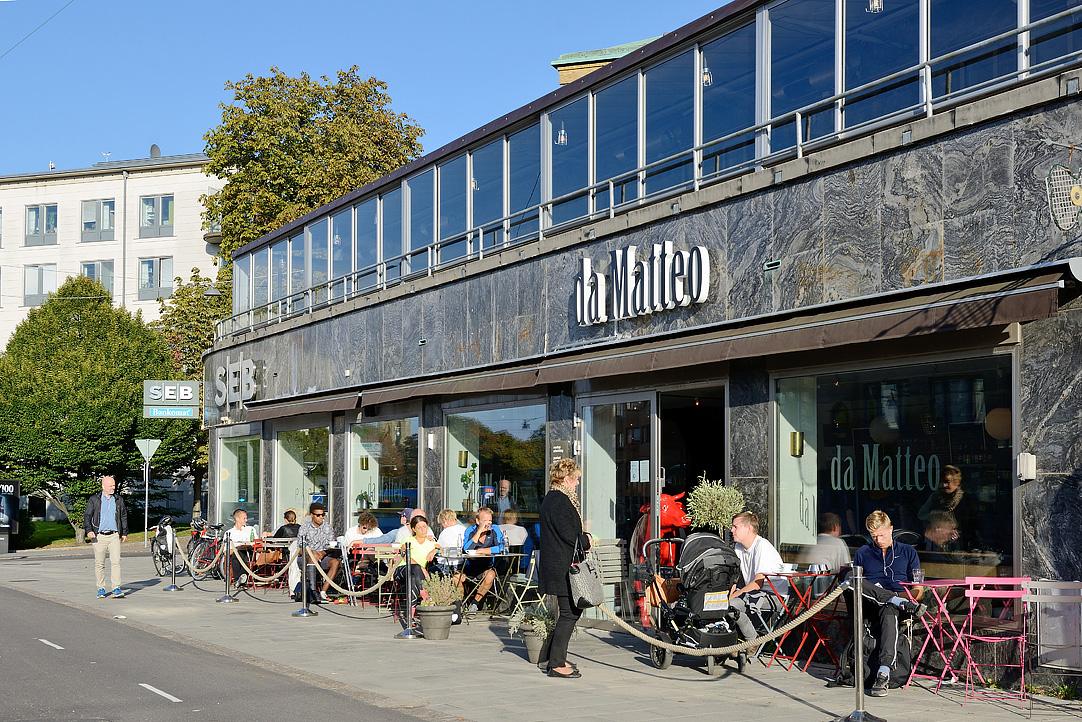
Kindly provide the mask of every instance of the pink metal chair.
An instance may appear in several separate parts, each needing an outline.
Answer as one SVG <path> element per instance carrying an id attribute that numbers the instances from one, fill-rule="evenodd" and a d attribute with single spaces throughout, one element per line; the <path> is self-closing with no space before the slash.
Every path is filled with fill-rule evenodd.
<path id="1" fill-rule="evenodd" d="M 1024 586 L 1030 582 L 1030 577 L 966 577 L 965 597 L 969 600 L 969 609 L 961 635 L 961 645 L 966 661 L 966 673 L 964 702 L 973 699 L 996 701 L 1018 700 L 1021 707 L 1027 697 L 1025 684 L 1026 617 L 1024 596 L 1028 593 Z M 1001 670 L 1018 668 L 1019 686 L 1017 691 L 1002 689 L 997 686 L 990 686 L 982 669 Z M 978 662 L 975 658 L 976 645 L 993 645 L 992 662 Z M 999 661 L 999 647 L 1006 647 L 1003 661 Z M 1009 661 L 1012 652 L 1017 654 L 1017 662 Z M 987 609 L 987 615 L 982 616 L 977 613 Z M 995 682 L 996 676 L 988 675 Z"/>

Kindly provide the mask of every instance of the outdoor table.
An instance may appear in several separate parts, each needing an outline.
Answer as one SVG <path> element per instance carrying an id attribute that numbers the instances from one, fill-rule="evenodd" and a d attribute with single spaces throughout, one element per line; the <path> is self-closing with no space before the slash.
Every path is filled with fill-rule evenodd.
<path id="1" fill-rule="evenodd" d="M 832 572 L 783 572 L 766 576 L 766 589 L 777 598 L 785 615 L 776 626 L 787 623 L 810 609 L 816 603 L 834 589 L 837 583 L 837 575 Z M 790 671 L 797 663 L 802 650 L 809 639 L 814 638 L 814 643 L 803 670 L 807 671 L 815 657 L 821 648 L 826 651 L 834 665 L 838 666 L 838 660 L 821 625 L 823 621 L 830 620 L 813 618 L 775 640 L 775 647 L 766 666 L 770 667 L 775 660 L 788 661 L 786 671 Z M 800 641 L 791 655 L 783 652 L 783 644 L 789 636 L 800 632 Z M 781 594 L 773 580 L 783 576 L 788 582 L 790 591 L 788 596 Z M 824 578 L 830 579 L 830 583 L 825 585 L 815 583 Z"/>
<path id="2" fill-rule="evenodd" d="M 500 610 L 510 607 L 513 601 L 508 598 L 509 582 L 524 555 L 518 552 L 506 552 L 488 555 L 472 554 L 465 552 L 462 557 L 463 562 L 471 560 L 479 560 L 489 559 L 493 560 L 493 566 L 497 571 L 497 578 L 490 593 L 497 597 L 498 603 L 496 612 L 489 617 L 503 616 Z M 469 591 L 463 594 L 465 600 L 476 591 L 478 583 L 475 581 Z M 508 560 L 501 570 L 498 560 Z"/>
<path id="3" fill-rule="evenodd" d="M 938 579 L 921 582 L 903 582 L 902 586 L 910 600 L 917 601 L 911 592 L 914 587 L 924 587 L 936 603 L 927 605 L 930 612 L 919 619 L 926 631 L 926 637 L 919 651 L 913 658 L 912 670 L 905 686 L 907 689 L 914 678 L 937 680 L 936 690 L 937 694 L 948 674 L 954 682 L 959 674 L 964 674 L 964 669 L 957 669 L 951 664 L 959 648 L 965 649 L 962 643 L 962 630 L 954 621 L 947 606 L 952 589 L 966 587 L 966 582 L 962 579 Z M 937 676 L 917 672 L 918 666 L 930 644 L 942 662 L 943 669 Z"/>

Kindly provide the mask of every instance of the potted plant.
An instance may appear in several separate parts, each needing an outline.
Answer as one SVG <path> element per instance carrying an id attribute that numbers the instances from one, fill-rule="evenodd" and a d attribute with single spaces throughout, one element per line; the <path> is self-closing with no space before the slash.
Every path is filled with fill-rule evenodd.
<path id="1" fill-rule="evenodd" d="M 422 627 L 424 638 L 432 640 L 446 640 L 449 636 L 449 631 L 452 624 L 452 614 L 462 599 L 462 591 L 451 576 L 432 574 L 423 583 L 422 588 L 424 592 L 417 610 L 418 617 Z"/>
<path id="2" fill-rule="evenodd" d="M 476 497 L 476 483 L 475 481 L 478 464 L 474 461 L 468 470 L 462 473 L 460 477 L 460 481 L 464 490 L 465 494 L 462 504 L 462 509 L 464 513 L 468 514 L 473 512 L 473 504 Z"/>
<path id="3" fill-rule="evenodd" d="M 706 480 L 705 475 L 698 477 L 698 485 L 686 497 L 686 509 L 695 527 L 710 529 L 724 538 L 728 539 L 730 525 L 734 516 L 744 510 L 745 501 L 742 492 L 732 487 L 726 486 L 723 480 Z"/>
<path id="4" fill-rule="evenodd" d="M 542 649 L 546 641 L 553 631 L 556 621 L 555 616 L 544 603 L 540 602 L 528 608 L 522 606 L 514 612 L 509 619 L 508 630 L 511 635 L 520 634 L 525 644 L 529 661 L 535 665 L 539 662 Z"/>

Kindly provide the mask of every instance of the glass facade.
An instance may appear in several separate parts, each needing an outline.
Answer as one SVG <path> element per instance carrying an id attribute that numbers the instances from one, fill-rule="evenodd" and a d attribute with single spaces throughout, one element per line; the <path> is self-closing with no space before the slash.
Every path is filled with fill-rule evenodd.
<path id="1" fill-rule="evenodd" d="M 815 543 L 819 515 L 830 512 L 840 517 L 843 536 L 852 548 L 861 544 L 866 533 L 863 520 L 872 510 L 883 510 L 891 517 L 898 539 L 917 546 L 928 576 L 958 579 L 967 575 L 995 576 L 1012 573 L 1013 527 L 1008 518 L 1013 508 L 1011 366 L 1009 355 L 780 379 L 776 381 L 777 434 L 776 463 L 778 486 L 779 542 L 790 549 Z M 943 483 L 954 467 L 962 479 L 956 492 Z"/>
<path id="2" fill-rule="evenodd" d="M 509 482 L 511 505 L 520 512 L 520 522 L 536 520 L 546 488 L 545 450 L 546 408 L 544 403 L 447 414 L 446 477 L 446 506 L 467 514 L 484 504 L 496 509 L 496 498 L 501 479 Z"/>
<path id="3" fill-rule="evenodd" d="M 410 252 L 408 260 L 408 272 L 423 272 L 428 268 L 427 247 L 434 242 L 434 230 L 433 226 L 435 205 L 434 192 L 435 171 L 430 170 L 410 179 L 407 183 L 409 194 L 409 239 L 408 248 Z"/>
<path id="4" fill-rule="evenodd" d="M 329 505 L 329 430 L 325 426 L 295 430 L 281 431 L 277 434 L 276 472 L 274 483 L 274 520 L 282 519 L 285 510 L 292 509 L 296 511 L 299 519 L 303 519 L 311 502 L 319 501 Z"/>
<path id="5" fill-rule="evenodd" d="M 260 480 L 260 438 L 256 436 L 221 438 L 219 448 L 217 497 L 218 505 L 218 520 L 226 521 L 237 508 L 247 511 L 249 524 L 258 528 L 260 524 L 260 507 L 259 502 Z"/>
<path id="6" fill-rule="evenodd" d="M 551 161 L 551 199 L 561 198 L 589 186 L 589 101 L 584 97 L 550 113 Z M 588 198 L 585 192 L 553 204 L 551 211 L 551 223 L 555 225 L 584 216 L 589 212 Z"/>
<path id="7" fill-rule="evenodd" d="M 694 144 L 694 53 L 686 52 L 645 72 L 645 163 L 651 164 L 692 148 Z M 646 173 L 646 193 L 650 194 L 685 184 L 692 179 L 693 160 L 689 154 L 661 164 Z"/>
<path id="8" fill-rule="evenodd" d="M 600 182 L 633 171 L 639 166 L 637 151 L 638 145 L 638 76 L 631 76 L 595 94 L 595 116 L 596 130 L 595 153 L 595 175 Z M 638 196 L 638 178 L 634 174 L 614 184 L 612 204 L 618 206 Z M 595 206 L 599 211 L 610 206 L 610 195 L 607 187 L 602 187 L 596 193 Z"/>
<path id="9" fill-rule="evenodd" d="M 467 227 L 467 157 L 462 155 L 440 166 L 439 173 L 439 205 L 440 209 L 439 222 L 441 243 L 440 252 L 440 262 L 446 263 L 465 256 L 467 251 L 467 243 L 464 235 Z"/>
<path id="10" fill-rule="evenodd" d="M 386 532 L 398 527 L 399 512 L 405 507 L 418 508 L 419 419 L 414 416 L 399 419 L 358 423 L 351 426 L 350 433 L 349 511 L 351 516 L 361 509 L 373 510 L 380 522 L 381 529 Z"/>
<path id="11" fill-rule="evenodd" d="M 503 227 L 494 223 L 504 217 L 504 144 L 502 140 L 490 143 L 478 149 L 471 154 L 472 166 L 472 178 L 470 186 L 472 209 L 472 226 L 479 228 L 483 248 L 490 248 L 501 243 L 503 239 Z"/>

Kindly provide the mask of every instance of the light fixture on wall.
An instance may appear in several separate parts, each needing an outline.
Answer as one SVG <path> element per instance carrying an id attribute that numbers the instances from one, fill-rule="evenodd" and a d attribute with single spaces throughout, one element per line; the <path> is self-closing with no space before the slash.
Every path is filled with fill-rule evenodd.
<path id="1" fill-rule="evenodd" d="M 874 13 L 879 13 L 883 11 L 884 7 L 884 0 L 868 0 L 868 6 L 865 12 Z"/>
<path id="2" fill-rule="evenodd" d="M 803 456 L 804 450 L 804 432 L 798 431 L 792 431 L 790 434 L 790 455 L 798 458 Z"/>
<path id="3" fill-rule="evenodd" d="M 702 83 L 703 87 L 708 87 L 712 86 L 713 81 L 712 74 L 708 66 L 704 64 L 702 74 Z"/>
<path id="4" fill-rule="evenodd" d="M 469 458 L 468 451 L 463 449 L 458 451 L 458 459 L 457 459 L 459 468 L 467 469 Z"/>
<path id="5" fill-rule="evenodd" d="M 369 471 L 369 458 L 366 456 L 362 456 L 360 459 L 360 469 L 363 471 Z"/>
<path id="6" fill-rule="evenodd" d="M 568 143 L 568 136 L 563 121 L 561 121 L 561 125 L 559 130 L 557 132 L 554 140 L 554 144 L 558 146 L 566 146 Z"/>

